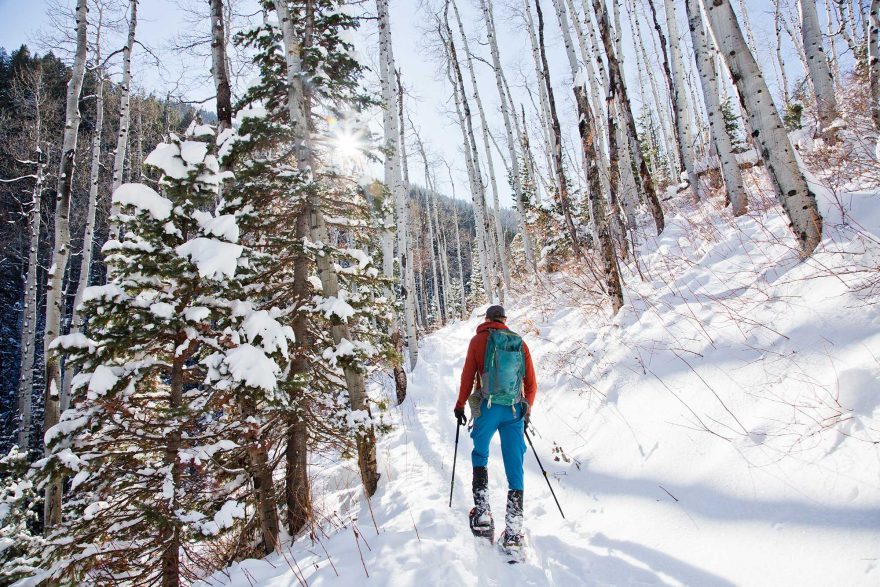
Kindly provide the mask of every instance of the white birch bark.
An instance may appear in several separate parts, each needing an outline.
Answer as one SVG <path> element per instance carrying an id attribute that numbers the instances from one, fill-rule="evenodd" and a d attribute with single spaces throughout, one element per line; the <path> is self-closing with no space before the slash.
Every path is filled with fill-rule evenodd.
<path id="1" fill-rule="evenodd" d="M 822 239 L 822 219 L 817 207 L 816 199 L 799 167 L 793 148 L 774 104 L 767 84 L 753 55 L 748 48 L 729 0 L 713 0 L 707 7 L 706 16 L 717 47 L 728 65 L 751 124 L 761 154 L 764 160 L 777 196 L 791 223 L 791 227 L 797 239 L 802 256 L 809 256 Z"/>
<path id="2" fill-rule="evenodd" d="M 803 38 L 803 43 L 816 100 L 819 125 L 818 133 L 833 142 L 837 137 L 833 127 L 838 115 L 838 110 L 833 79 L 827 56 L 824 49 L 822 32 L 819 24 L 816 4 L 816 0 L 798 0 L 801 18 L 801 30 Z"/>
<path id="3" fill-rule="evenodd" d="M 209 0 L 211 15 L 211 38 L 212 74 L 214 79 L 216 91 L 216 106 L 218 122 L 218 133 L 230 127 L 232 122 L 231 86 L 229 80 L 228 64 L 226 51 L 227 43 L 224 19 L 223 0 Z"/>
<path id="4" fill-rule="evenodd" d="M 138 0 L 130 0 L 130 16 L 127 43 L 123 50 L 122 73 L 122 80 L 120 86 L 119 122 L 112 174 L 112 192 L 122 185 L 130 122 L 130 96 L 131 74 L 131 59 L 136 33 Z M 110 231 L 110 240 L 118 238 L 118 225 L 112 221 Z M 111 218 L 120 212 L 120 207 L 114 203 L 111 208 Z"/>
<path id="5" fill-rule="evenodd" d="M 96 113 L 95 128 L 92 144 L 90 180 L 82 254 L 80 261 L 79 279 L 76 285 L 71 320 L 70 333 L 77 333 L 82 332 L 83 328 L 82 318 L 79 311 L 85 289 L 88 287 L 92 263 L 94 243 L 94 228 L 100 176 L 101 139 L 102 135 L 104 112 L 104 86 L 105 80 L 103 68 L 99 66 L 97 70 L 98 86 L 96 90 Z M 64 369 L 60 409 L 63 413 L 70 405 L 71 382 L 73 375 L 73 368 Z M 95 62 L 100 63 L 100 49 L 101 13 L 99 13 L 98 32 L 96 43 Z"/>
<path id="6" fill-rule="evenodd" d="M 483 184 L 480 175 L 476 142 L 475 143 L 469 104 L 465 92 L 464 82 L 458 60 L 452 32 L 448 24 L 448 1 L 446 7 L 445 41 L 450 66 L 449 77 L 454 89 L 456 108 L 463 140 L 466 164 L 473 204 L 476 227 L 476 239 L 481 271 L 485 290 L 491 304 L 496 302 L 495 291 L 494 269 L 492 261 L 493 253 L 487 249 L 487 233 L 491 230 L 486 212 Z"/>
<path id="7" fill-rule="evenodd" d="M 545 86 L 551 116 L 553 168 L 556 178 L 557 198 L 572 244 L 573 252 L 577 258 L 582 259 L 583 255 L 580 240 L 571 212 L 568 183 L 563 162 L 561 129 L 558 117 L 551 83 L 544 39 L 544 29 L 543 14 L 539 0 L 536 0 L 535 5 L 538 22 L 538 43 L 540 55 L 542 78 L 538 81 Z M 530 14 L 530 8 L 526 3 L 525 10 Z M 571 44 L 569 39 L 569 49 Z"/>
<path id="8" fill-rule="evenodd" d="M 528 0 L 523 0 L 523 10 L 525 17 L 525 22 L 529 37 L 537 84 L 541 115 L 540 124 L 542 132 L 542 140 L 547 158 L 547 165 L 548 173 L 551 173 L 554 166 L 551 155 L 553 142 L 553 133 L 551 123 L 551 110 L 544 82 L 544 73 L 540 55 L 540 50 L 534 23 L 531 14 L 531 10 L 528 5 Z M 522 122 L 525 126 L 525 117 Z"/>
<path id="9" fill-rule="evenodd" d="M 437 202 L 438 195 L 436 189 L 436 181 L 432 179 L 430 197 L 432 210 L 435 220 L 435 225 L 438 226 L 440 250 L 441 281 L 443 286 L 442 296 L 444 311 L 444 320 L 448 321 L 450 318 L 449 306 L 450 308 L 450 299 L 451 283 L 449 267 L 449 261 L 447 231 L 441 219 Z"/>
<path id="10" fill-rule="evenodd" d="M 775 54 L 776 60 L 774 65 L 778 78 L 779 83 L 781 87 L 784 105 L 788 105 L 790 101 L 789 84 L 782 53 L 782 31 L 783 25 L 780 5 L 778 0 L 774 0 L 774 17 L 775 39 Z"/>
<path id="11" fill-rule="evenodd" d="M 455 188 L 455 182 L 450 167 L 444 159 L 444 164 L 446 165 L 452 193 L 452 199 L 456 244 L 456 255 L 459 281 L 460 305 L 459 317 L 466 320 L 466 298 L 464 286 L 462 250 L 461 243 L 458 206 Z"/>
<path id="12" fill-rule="evenodd" d="M 746 34 L 748 47 L 755 54 L 757 54 L 757 45 L 752 27 L 746 0 L 739 0 L 740 8 L 740 13 L 742 17 L 743 25 Z"/>
<path id="13" fill-rule="evenodd" d="M 705 198 L 705 193 L 694 169 L 694 138 L 691 131 L 691 118 L 686 90 L 687 86 L 681 49 L 682 39 L 678 31 L 677 17 L 673 0 L 664 0 L 667 31 L 669 37 L 670 57 L 673 80 L 674 107 L 677 114 L 677 132 L 681 153 L 682 163 L 692 189 L 699 198 Z"/>
<path id="14" fill-rule="evenodd" d="M 611 227 L 600 178 L 600 157 L 596 149 L 597 141 L 595 119 L 588 102 L 585 84 L 588 73 L 585 69 L 581 69 L 577 61 L 569 29 L 569 24 L 565 8 L 559 0 L 553 0 L 573 80 L 573 88 L 578 117 L 578 127 L 581 140 L 581 159 L 584 175 L 588 182 L 587 195 L 597 248 L 604 270 L 604 286 L 612 302 L 613 315 L 624 305 L 618 263 L 613 241 Z M 612 179 L 610 186 L 614 184 Z"/>
<path id="15" fill-rule="evenodd" d="M 535 268 L 535 263 L 531 238 L 525 218 L 525 213 L 522 190 L 518 169 L 516 149 L 516 143 L 511 123 L 511 109 L 513 105 L 509 103 L 504 89 L 503 78 L 503 73 L 498 45 L 491 0 L 479 0 L 487 30 L 487 35 L 496 81 L 496 87 L 499 94 L 501 111 L 504 123 L 510 161 L 510 172 L 516 205 L 515 208 L 520 229 L 527 267 Z"/>
<path id="16" fill-rule="evenodd" d="M 62 286 L 70 251 L 70 231 L 69 220 L 78 133 L 81 117 L 78 106 L 82 88 L 87 54 L 87 0 L 77 0 L 76 12 L 77 42 L 71 78 L 67 87 L 65 122 L 57 181 L 54 235 L 54 245 L 46 293 L 46 322 L 44 338 L 44 353 L 46 368 L 46 380 L 44 418 L 44 432 L 58 423 L 60 417 L 61 368 L 59 355 L 50 349 L 50 345 L 60 334 L 61 320 L 64 313 L 65 298 Z M 61 522 L 62 480 L 56 476 L 47 483 L 45 490 L 44 515 L 44 527 L 47 532 Z"/>
<path id="17" fill-rule="evenodd" d="M 497 286 L 500 302 L 504 304 L 506 292 L 510 290 L 510 275 L 507 260 L 507 252 L 501 219 L 498 189 L 490 143 L 488 125 L 480 95 L 472 56 L 456 2 L 452 1 L 452 5 L 455 13 L 457 23 L 462 40 L 462 47 L 466 58 L 473 91 L 473 95 L 481 125 L 486 163 L 490 186 L 492 191 L 494 208 L 491 214 L 494 225 L 487 228 L 488 245 L 496 257 L 496 263 L 500 270 L 501 284 Z"/>
<path id="18" fill-rule="evenodd" d="M 832 69 L 832 76 L 834 79 L 836 88 L 841 90 L 840 79 L 840 71 L 839 54 L 837 48 L 837 41 L 834 29 L 834 22 L 831 5 L 834 0 L 825 0 L 824 4 L 826 17 L 826 30 L 825 34 L 829 39 L 831 54 L 829 63 Z M 870 37 L 870 29 L 869 34 Z"/>
<path id="19" fill-rule="evenodd" d="M 741 171 L 732 147 L 731 139 L 727 133 L 721 107 L 718 80 L 713 58 L 714 53 L 709 45 L 709 38 L 705 30 L 700 9 L 699 0 L 686 0 L 686 7 L 697 66 L 700 76 L 712 143 L 719 158 L 727 196 L 734 216 L 739 216 L 747 212 L 747 199 Z"/>
<path id="20" fill-rule="evenodd" d="M 18 416 L 17 445 L 22 452 L 29 450 L 32 421 L 33 378 L 35 355 L 35 338 L 37 327 L 38 299 L 37 274 L 39 257 L 42 198 L 44 188 L 45 170 L 48 163 L 42 147 L 42 105 L 44 97 L 42 70 L 37 70 L 32 89 L 35 112 L 34 142 L 35 162 L 35 182 L 32 194 L 32 207 L 29 214 L 28 269 L 24 288 L 22 329 L 20 339 L 21 359 L 17 400 Z"/>
<path id="21" fill-rule="evenodd" d="M 409 203 L 407 191 L 403 181 L 400 157 L 400 131 L 397 110 L 397 88 L 392 79 L 394 68 L 393 48 L 391 40 L 390 17 L 388 10 L 388 0 L 377 0 L 379 19 L 380 47 L 380 75 L 382 87 L 383 111 L 383 123 L 386 154 L 384 160 L 385 183 L 389 190 L 394 203 L 394 210 L 396 218 L 397 239 L 404 304 L 404 324 L 410 368 L 414 370 L 418 359 L 418 338 L 416 322 L 416 292 L 414 271 L 409 244 Z M 393 277 L 394 239 L 389 228 L 396 223 L 390 215 L 385 219 L 387 229 L 383 236 L 383 269 L 386 277 Z"/>
<path id="22" fill-rule="evenodd" d="M 303 88 L 302 49 L 310 45 L 311 27 L 311 14 L 306 15 L 307 24 L 304 42 L 300 43 L 286 0 L 274 0 L 273 4 L 277 12 L 283 40 L 288 91 L 288 110 L 291 122 L 296 132 L 294 144 L 299 169 L 309 175 L 313 173 L 313 155 L 310 146 L 310 101 Z M 359 431 L 356 436 L 359 469 L 366 494 L 369 498 L 375 493 L 380 475 L 377 466 L 374 430 L 371 423 Z M 371 411 L 367 399 L 363 373 L 348 364 L 343 369 L 349 396 L 349 406 L 354 411 L 365 411 L 369 417 Z M 313 240 L 323 243 L 329 243 L 329 237 L 322 211 L 320 195 L 312 191 L 308 200 L 309 222 Z M 337 297 L 339 293 L 338 279 L 327 255 L 317 255 L 318 275 L 322 285 L 322 292 L 325 297 Z M 347 323 L 337 320 L 331 325 L 331 336 L 337 345 L 344 339 L 355 342 Z"/>
<path id="23" fill-rule="evenodd" d="M 637 137 L 636 125 L 625 84 L 623 82 L 623 73 L 611 38 L 608 13 L 604 0 L 592 0 L 593 8 L 608 63 L 609 75 L 609 100 L 617 103 L 616 111 L 622 118 L 630 137 Z M 647 201 L 648 208 L 652 216 L 658 234 L 662 233 L 665 226 L 665 221 L 661 205 L 655 189 L 654 182 L 640 149 L 632 149 L 635 165 L 638 169 L 641 182 Z M 613 111 L 609 108 L 609 138 L 611 133 L 612 122 L 610 118 Z M 612 161 L 612 176 L 614 173 L 614 164 L 613 157 L 609 157 Z"/>
<path id="24" fill-rule="evenodd" d="M 663 126 L 671 165 L 676 169 L 672 170 L 672 175 L 682 168 L 682 163 L 679 159 L 677 144 L 678 140 L 673 120 L 674 116 L 671 97 L 658 88 L 655 72 L 661 70 L 660 57 L 661 50 L 658 46 L 658 41 L 655 35 L 648 35 L 651 40 L 656 59 L 656 67 L 648 67 L 651 60 L 647 52 L 644 52 L 646 67 L 649 71 L 657 106 L 657 112 L 665 122 Z M 638 40 L 644 51 L 643 35 L 639 34 Z M 646 13 L 643 8 L 643 16 L 647 19 Z"/>
<path id="25" fill-rule="evenodd" d="M 429 222 L 429 232 L 432 245 L 431 249 L 432 261 L 432 270 L 435 282 L 435 299 L 440 315 L 441 322 L 445 327 L 448 311 L 448 282 L 446 274 L 447 269 L 444 264 L 446 254 L 442 236 L 442 232 L 435 204 L 434 184 L 425 148 L 420 136 L 413 128 L 419 153 L 423 163 L 426 188 L 425 201 L 425 209 Z"/>
<path id="26" fill-rule="evenodd" d="M 641 61 L 650 86 L 652 99 L 654 106 L 654 113 L 658 121 L 661 132 L 667 146 L 666 153 L 669 165 L 666 171 L 670 174 L 674 174 L 673 169 L 681 169 L 681 164 L 678 155 L 678 149 L 669 148 L 670 145 L 676 145 L 677 139 L 671 129 L 672 125 L 668 108 L 669 102 L 661 97 L 655 74 L 656 69 L 649 66 L 650 60 L 643 39 L 640 28 L 635 18 L 632 18 L 633 34 L 635 40 L 637 61 Z"/>
<path id="27" fill-rule="evenodd" d="M 871 112 L 873 122 L 876 130 L 880 131 L 880 0 L 872 0 L 870 8 L 870 23 L 868 53 L 868 63 L 870 86 Z"/>

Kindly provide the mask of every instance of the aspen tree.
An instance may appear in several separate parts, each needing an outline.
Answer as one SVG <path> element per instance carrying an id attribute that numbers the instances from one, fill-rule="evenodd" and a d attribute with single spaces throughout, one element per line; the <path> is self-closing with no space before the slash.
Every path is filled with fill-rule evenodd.
<path id="1" fill-rule="evenodd" d="M 462 48 L 465 55 L 473 91 L 474 102 L 477 107 L 477 113 L 480 120 L 487 169 L 493 200 L 493 209 L 490 213 L 494 221 L 487 234 L 489 237 L 490 245 L 497 259 L 497 263 L 500 268 L 503 287 L 498 287 L 500 301 L 503 305 L 505 298 L 505 294 L 510 288 L 510 275 L 507 263 L 507 253 L 503 228 L 501 221 L 501 214 L 497 182 L 495 174 L 494 163 L 490 148 L 489 129 L 479 90 L 472 56 L 456 2 L 453 0 L 452 4 L 461 38 L 462 38 Z"/>
<path id="2" fill-rule="evenodd" d="M 630 136 L 637 136 L 636 126 L 631 106 L 626 89 L 623 83 L 623 75 L 611 37 L 608 13 L 604 0 L 592 0 L 594 12 L 598 19 L 598 25 L 608 63 L 610 95 L 609 102 L 619 102 L 618 112 L 623 118 L 624 125 L 628 127 Z M 662 233 L 665 223 L 662 209 L 655 188 L 654 182 L 640 149 L 634 149 L 635 163 L 639 170 L 640 177 L 650 213 L 654 221 L 658 234 Z M 609 109 L 609 118 L 613 110 Z M 609 128 L 612 124 L 609 119 Z"/>
<path id="3" fill-rule="evenodd" d="M 719 85 L 713 59 L 713 50 L 709 47 L 710 40 L 705 30 L 700 9 L 699 0 L 687 0 L 685 5 L 688 17 L 691 36 L 708 116 L 710 133 L 715 150 L 719 158 L 726 191 L 734 216 L 745 214 L 747 210 L 746 194 L 741 172 L 727 131 L 719 97 Z"/>
<path id="4" fill-rule="evenodd" d="M 833 78 L 827 56 L 824 49 L 822 32 L 819 25 L 816 4 L 816 0 L 798 0 L 801 17 L 801 28 L 803 43 L 816 100 L 818 119 L 818 126 L 817 133 L 833 143 L 836 139 L 836 134 L 834 126 L 838 116 L 838 110 Z"/>
<path id="5" fill-rule="evenodd" d="M 539 83 L 543 83 L 545 88 L 550 112 L 550 120 L 553 141 L 552 146 L 553 168 L 556 178 L 556 195 L 563 218 L 571 240 L 574 253 L 577 258 L 583 258 L 579 236 L 572 216 L 568 182 L 563 163 L 561 126 L 557 115 L 555 101 L 549 75 L 549 70 L 544 39 L 544 29 L 543 14 L 541 9 L 540 0 L 535 0 L 535 4 L 538 23 L 538 42 L 543 75 Z"/>
<path id="6" fill-rule="evenodd" d="M 124 163 L 126 159 L 130 120 L 131 57 L 135 40 L 137 21 L 138 0 L 129 0 L 129 6 L 130 16 L 127 41 L 122 54 L 123 58 L 122 79 L 120 86 L 119 119 L 116 145 L 112 173 L 112 188 L 114 192 L 123 182 Z M 111 240 L 118 238 L 118 228 L 111 224 L 110 236 Z M 111 216 L 117 214 L 119 210 L 111 207 Z"/>
<path id="7" fill-rule="evenodd" d="M 78 105 L 83 83 L 87 53 L 87 0 L 77 0 L 76 13 L 76 50 L 71 77 L 67 89 L 64 130 L 57 178 L 54 236 L 54 245 L 46 292 L 46 316 L 44 340 L 44 352 L 46 372 L 45 384 L 44 431 L 48 430 L 58 423 L 60 415 L 60 395 L 62 387 L 60 358 L 49 349 L 54 339 L 60 335 L 61 319 L 64 313 L 65 299 L 62 289 L 64 275 L 70 252 L 70 206 L 73 188 L 76 149 L 81 116 Z M 60 477 L 55 476 L 45 485 L 44 526 L 47 532 L 61 521 L 62 483 Z"/>
<path id="8" fill-rule="evenodd" d="M 453 86 L 457 113 L 465 150 L 465 159 L 472 199 L 476 228 L 476 242 L 483 284 L 490 303 L 495 302 L 495 271 L 494 262 L 495 256 L 489 248 L 490 241 L 488 234 L 491 229 L 486 212 L 484 190 L 479 167 L 479 159 L 473 131 L 469 102 L 465 93 L 464 81 L 459 64 L 453 35 L 448 23 L 448 14 L 449 2 L 447 1 L 444 13 L 445 27 L 440 34 L 446 45 L 449 67 L 448 75 Z"/>
<path id="9" fill-rule="evenodd" d="M 730 71 L 753 130 L 753 136 L 766 163 L 776 195 L 788 217 L 803 257 L 809 256 L 822 239 L 822 219 L 817 206 L 816 199 L 799 167 L 792 145 L 774 104 L 769 90 L 754 56 L 748 48 L 729 0 L 710 0 L 705 15 L 716 44 Z"/>
<path id="10" fill-rule="evenodd" d="M 871 112 L 873 122 L 876 130 L 880 131 L 880 0 L 872 0 L 870 8 L 870 25 L 868 51 L 868 69 L 870 84 Z"/>
<path id="11" fill-rule="evenodd" d="M 409 203 L 407 191 L 403 183 L 400 155 L 400 135 L 399 120 L 397 114 L 397 87 L 391 78 L 395 72 L 388 5 L 388 0 L 376 0 L 379 19 L 380 49 L 380 77 L 382 89 L 384 142 L 384 179 L 393 201 L 396 218 L 397 240 L 400 265 L 400 276 L 404 301 L 404 323 L 410 368 L 414 370 L 418 359 L 418 339 L 416 323 L 416 290 L 413 263 L 409 256 Z M 387 229 L 383 236 L 383 267 L 386 277 L 393 278 L 394 238 L 389 228 L 396 223 L 390 213 L 385 220 Z"/>
<path id="12" fill-rule="evenodd" d="M 70 333 L 82 332 L 83 328 L 79 307 L 82 303 L 83 294 L 89 283 L 91 272 L 94 242 L 94 231 L 100 175 L 101 144 L 104 114 L 104 87 L 106 74 L 101 59 L 101 40 L 105 7 L 100 3 L 97 8 L 97 15 L 94 60 L 96 64 L 95 71 L 97 80 L 95 129 L 92 139 L 89 190 L 83 239 L 83 247 L 80 261 L 79 278 L 76 286 L 70 324 Z M 74 369 L 64 369 L 60 407 L 61 413 L 70 406 L 70 388 Z"/>
<path id="13" fill-rule="evenodd" d="M 508 149 L 508 154 L 511 162 L 510 169 L 511 183 L 520 230 L 527 265 L 534 269 L 535 265 L 532 240 L 528 230 L 522 188 L 517 167 L 516 143 L 512 129 L 511 116 L 511 109 L 513 105 L 509 102 L 504 88 L 503 71 L 501 63 L 494 20 L 493 9 L 491 0 L 480 0 L 480 4 L 487 30 L 487 37 L 490 48 L 493 69 L 500 100 L 500 107 L 504 123 Z"/>
<path id="14" fill-rule="evenodd" d="M 587 196 L 594 233 L 598 242 L 597 250 L 602 263 L 604 276 L 604 286 L 612 303 L 613 314 L 617 313 L 623 304 L 623 298 L 619 268 L 604 195 L 600 179 L 599 155 L 596 148 L 597 140 L 594 116 L 587 98 L 585 83 L 586 70 L 579 67 L 575 54 L 569 31 L 568 22 L 564 8 L 558 1 L 554 0 L 558 19 L 564 42 L 574 83 L 573 88 L 578 117 L 578 128 L 581 141 L 582 156 L 581 161 L 588 184 Z M 613 176 L 610 182 L 611 190 L 617 185 Z M 612 173 L 614 161 L 612 153 Z"/>
<path id="15" fill-rule="evenodd" d="M 705 197 L 698 178 L 694 170 L 693 141 L 690 126 L 690 119 L 685 90 L 685 82 L 678 29 L 674 4 L 671 0 L 664 0 L 668 39 L 664 38 L 663 31 L 658 19 L 654 0 L 648 0 L 654 23 L 660 41 L 669 94 L 673 111 L 673 122 L 676 129 L 678 156 L 686 174 L 690 188 L 697 198 Z"/>
<path id="16" fill-rule="evenodd" d="M 24 73 L 15 83 L 15 94 L 20 95 L 26 102 L 18 105 L 22 112 L 30 111 L 32 106 L 34 117 L 33 137 L 34 167 L 34 184 L 31 194 L 31 207 L 28 213 L 28 222 L 30 229 L 28 240 L 28 267 L 24 285 L 23 314 L 20 344 L 22 354 L 17 395 L 18 419 L 17 442 L 19 449 L 24 456 L 29 452 L 32 422 L 33 374 L 34 370 L 38 307 L 38 289 L 37 276 L 39 260 L 41 213 L 48 154 L 43 149 L 43 111 L 47 105 L 47 95 L 42 67 L 38 66 L 32 72 Z"/>

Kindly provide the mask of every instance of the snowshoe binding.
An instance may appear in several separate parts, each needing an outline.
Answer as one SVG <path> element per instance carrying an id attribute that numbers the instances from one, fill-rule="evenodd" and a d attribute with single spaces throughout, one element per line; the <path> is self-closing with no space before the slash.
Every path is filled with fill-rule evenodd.
<path id="1" fill-rule="evenodd" d="M 470 510 L 469 518 L 470 528 L 474 536 L 488 540 L 490 543 L 494 543 L 494 522 L 490 512 L 486 511 L 480 512 L 476 506 Z"/>
<path id="2" fill-rule="evenodd" d="M 526 560 L 525 551 L 525 539 L 523 534 L 518 534 L 512 533 L 506 529 L 502 534 L 499 540 L 498 547 L 505 557 L 508 564 L 515 564 L 524 562 Z"/>
<path id="3" fill-rule="evenodd" d="M 506 524 L 506 528 L 501 537 L 499 544 L 500 549 L 507 557 L 507 563 L 512 564 L 523 562 L 525 559 L 523 528 L 523 491 L 519 490 L 509 490 L 508 495 L 505 520 Z"/>
<path id="4" fill-rule="evenodd" d="M 471 531 L 475 536 L 486 539 L 492 544 L 494 541 L 494 524 L 489 505 L 488 486 L 488 473 L 486 467 L 474 467 L 473 472 L 473 481 L 472 485 L 475 507 L 471 509 L 469 517 Z"/>

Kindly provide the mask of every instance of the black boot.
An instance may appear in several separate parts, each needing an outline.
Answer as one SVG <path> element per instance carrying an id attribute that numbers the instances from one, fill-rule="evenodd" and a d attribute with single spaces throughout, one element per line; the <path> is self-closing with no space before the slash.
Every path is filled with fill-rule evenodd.
<path id="1" fill-rule="evenodd" d="M 470 527 L 475 536 L 485 538 L 491 541 L 494 540 L 494 525 L 490 511 L 488 491 L 488 475 L 486 467 L 474 467 L 473 472 L 473 481 L 472 486 L 475 506 L 470 512 Z"/>
<path id="2" fill-rule="evenodd" d="M 505 519 L 506 527 L 502 539 L 502 547 L 519 548 L 522 546 L 523 536 L 522 530 L 523 526 L 523 497 L 524 495 L 522 490 L 509 490 L 507 499 L 506 514 Z"/>

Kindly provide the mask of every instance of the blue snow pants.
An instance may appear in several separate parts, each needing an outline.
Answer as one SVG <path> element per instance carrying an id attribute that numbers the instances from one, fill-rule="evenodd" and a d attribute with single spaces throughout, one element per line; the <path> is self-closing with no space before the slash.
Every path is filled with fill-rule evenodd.
<path id="1" fill-rule="evenodd" d="M 471 455 L 473 467 L 486 467 L 488 462 L 490 442 L 496 431 L 500 433 L 503 461 L 509 489 L 524 491 L 523 463 L 526 446 L 524 435 L 523 407 L 522 403 L 509 406 L 494 404 L 487 408 L 487 400 L 483 399 L 481 405 L 480 414 L 474 421 L 470 435 L 473 441 L 473 449 Z"/>

